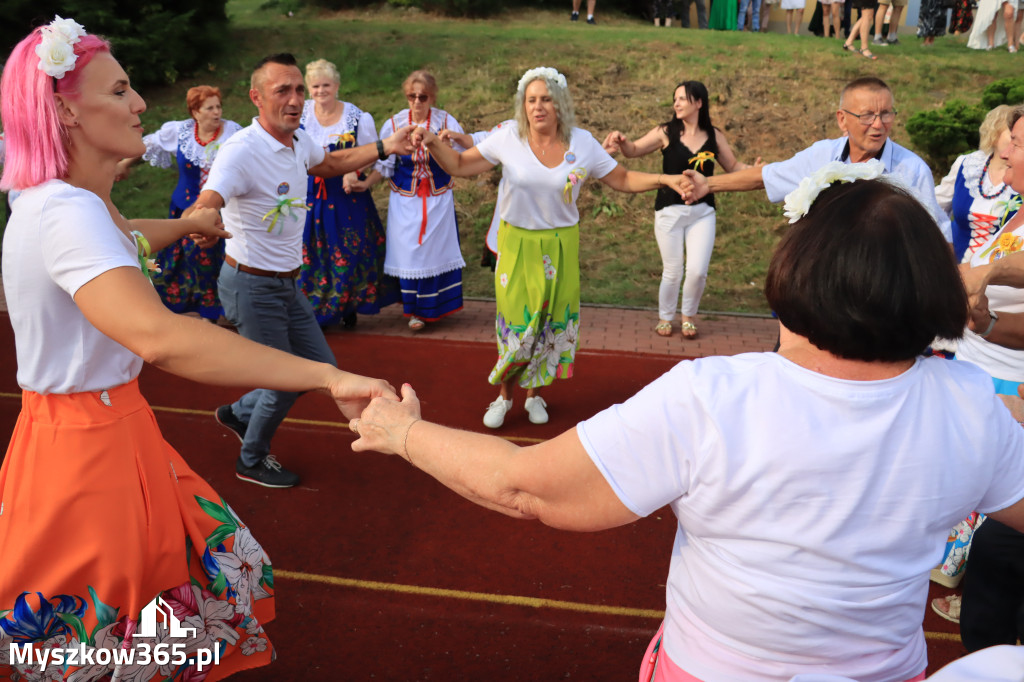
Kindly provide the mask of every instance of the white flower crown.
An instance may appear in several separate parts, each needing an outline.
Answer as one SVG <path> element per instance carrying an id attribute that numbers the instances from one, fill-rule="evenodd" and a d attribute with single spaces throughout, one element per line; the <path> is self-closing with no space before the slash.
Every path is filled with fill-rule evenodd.
<path id="1" fill-rule="evenodd" d="M 863 163 L 847 163 L 840 161 L 833 161 L 820 168 L 811 175 L 803 179 L 795 190 L 785 196 L 784 215 L 789 218 L 789 223 L 794 223 L 806 214 L 817 197 L 823 190 L 836 182 L 848 183 L 857 180 L 875 179 L 883 175 L 885 168 L 884 164 L 876 158 Z"/>
<path id="2" fill-rule="evenodd" d="M 534 80 L 541 78 L 550 83 L 554 83 L 563 89 L 567 89 L 567 82 L 565 77 L 554 68 L 542 66 L 531 69 L 526 72 L 519 81 L 517 89 L 518 92 L 524 92 L 528 84 Z"/>
<path id="3" fill-rule="evenodd" d="M 73 46 L 79 42 L 86 34 L 84 27 L 71 19 L 64 19 L 56 14 L 54 21 L 41 29 L 42 40 L 35 48 L 35 52 L 40 59 L 38 66 L 39 70 L 44 71 L 47 75 L 59 80 L 70 71 L 74 69 L 77 58 Z"/>

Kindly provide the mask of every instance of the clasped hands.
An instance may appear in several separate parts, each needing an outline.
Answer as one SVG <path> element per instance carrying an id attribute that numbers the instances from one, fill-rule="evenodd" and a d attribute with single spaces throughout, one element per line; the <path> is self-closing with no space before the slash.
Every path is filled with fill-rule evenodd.
<path id="1" fill-rule="evenodd" d="M 421 419 L 421 406 L 415 391 L 408 383 L 401 386 L 401 400 L 385 395 L 373 398 L 358 417 L 350 420 L 349 427 L 359 437 L 352 443 L 352 449 L 357 452 L 372 450 L 386 454 L 399 454 L 408 460 L 407 443 L 407 436 L 412 424 Z"/>
<path id="2" fill-rule="evenodd" d="M 231 233 L 227 232 L 224 227 L 219 210 L 211 208 L 196 208 L 187 212 L 182 219 L 190 221 L 193 231 L 188 235 L 199 248 L 209 248 L 221 238 L 227 239 L 232 237 Z"/>

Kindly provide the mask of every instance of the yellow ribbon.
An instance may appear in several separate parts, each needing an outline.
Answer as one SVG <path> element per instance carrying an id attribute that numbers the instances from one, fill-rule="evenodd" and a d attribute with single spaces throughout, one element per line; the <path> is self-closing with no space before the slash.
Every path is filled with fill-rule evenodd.
<path id="1" fill-rule="evenodd" d="M 716 158 L 714 152 L 706 151 L 702 151 L 693 157 L 689 159 L 688 164 L 692 164 L 695 162 L 702 164 L 707 161 L 712 161 Z"/>
<path id="2" fill-rule="evenodd" d="M 135 230 L 130 233 L 135 239 L 141 271 L 147 278 L 152 279 L 152 272 L 160 273 L 161 271 L 154 259 L 149 258 L 151 252 L 151 248 L 148 241 L 142 232 Z"/>
<path id="3" fill-rule="evenodd" d="M 267 230 L 268 232 L 272 232 L 277 221 L 283 214 L 290 218 L 294 218 L 295 215 L 292 209 L 296 209 L 307 210 L 308 208 L 304 199 L 283 197 L 279 199 L 275 207 L 262 216 L 261 222 L 273 216 L 271 223 Z"/>
<path id="4" fill-rule="evenodd" d="M 345 133 L 333 134 L 329 137 L 337 139 L 337 144 L 340 146 L 345 143 L 350 143 L 355 141 L 355 138 L 352 132 L 347 132 Z"/>
<path id="5" fill-rule="evenodd" d="M 569 173 L 563 191 L 563 201 L 567 204 L 571 203 L 572 199 L 572 190 L 575 185 L 583 182 L 586 178 L 588 173 L 586 169 L 582 168 L 576 168 Z"/>

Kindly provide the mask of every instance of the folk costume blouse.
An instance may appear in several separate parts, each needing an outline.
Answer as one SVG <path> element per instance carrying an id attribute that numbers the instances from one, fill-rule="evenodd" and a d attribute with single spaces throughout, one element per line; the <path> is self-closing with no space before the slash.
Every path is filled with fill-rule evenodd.
<path id="1" fill-rule="evenodd" d="M 981 150 L 957 157 L 948 175 L 935 187 L 935 195 L 940 207 L 950 214 L 954 251 L 958 261 L 968 258 L 991 238 L 999 228 L 1001 219 L 1006 211 L 1009 202 L 1017 195 L 1007 184 L 993 185 L 986 170 L 992 157 Z"/>
<path id="2" fill-rule="evenodd" d="M 391 190 L 387 220 L 387 250 L 385 264 L 385 273 L 400 278 L 417 279 L 433 277 L 466 267 L 460 250 L 451 176 L 442 169 L 426 150 L 420 149 L 409 155 L 394 155 L 377 164 L 378 171 L 389 180 Z M 431 107 L 428 121 L 423 125 L 436 134 L 445 129 L 460 133 L 464 132 L 458 121 L 444 110 Z M 404 109 L 385 121 L 380 131 L 380 139 L 388 137 L 396 130 L 413 123 L 409 109 Z"/>

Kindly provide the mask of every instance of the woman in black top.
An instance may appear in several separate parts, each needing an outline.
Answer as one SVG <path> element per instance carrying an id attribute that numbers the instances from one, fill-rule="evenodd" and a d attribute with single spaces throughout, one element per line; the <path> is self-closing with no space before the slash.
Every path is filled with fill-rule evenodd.
<path id="1" fill-rule="evenodd" d="M 686 339 L 698 336 L 695 321 L 700 299 L 704 290 L 715 234 L 715 211 L 714 196 L 709 194 L 694 205 L 686 205 L 677 193 L 663 189 L 658 191 L 655 207 L 655 234 L 663 262 L 663 273 L 659 291 L 659 321 L 654 330 L 661 336 L 670 336 L 682 283 L 682 334 Z M 678 174 L 689 168 L 708 176 L 713 173 L 716 160 L 727 173 L 750 167 L 738 162 L 723 133 L 711 124 L 707 89 L 700 81 L 685 81 L 676 86 L 673 102 L 674 115 L 670 120 L 657 126 L 634 142 L 617 130 L 605 137 L 604 146 L 609 153 L 621 152 L 627 158 L 639 157 L 659 149 L 663 155 L 663 173 Z M 683 285 L 683 266 L 684 246 L 686 255 L 685 280 Z"/>

